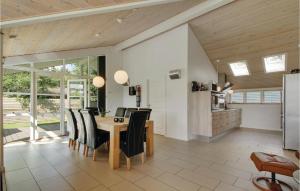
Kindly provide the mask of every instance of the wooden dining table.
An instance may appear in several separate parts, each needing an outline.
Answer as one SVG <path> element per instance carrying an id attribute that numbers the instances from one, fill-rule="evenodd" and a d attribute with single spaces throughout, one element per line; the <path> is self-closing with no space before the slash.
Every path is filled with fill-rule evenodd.
<path id="1" fill-rule="evenodd" d="M 110 136 L 109 157 L 109 164 L 112 169 L 116 169 L 120 167 L 120 132 L 128 130 L 127 129 L 127 128 L 129 120 L 125 117 L 124 122 L 114 122 L 114 118 L 112 117 L 106 117 L 96 116 L 95 119 L 97 124 L 97 128 L 103 130 L 110 132 Z M 145 125 L 147 137 L 146 135 L 146 156 L 149 156 L 148 157 L 153 155 L 153 141 L 154 137 L 153 122 L 152 120 L 147 120 Z"/>

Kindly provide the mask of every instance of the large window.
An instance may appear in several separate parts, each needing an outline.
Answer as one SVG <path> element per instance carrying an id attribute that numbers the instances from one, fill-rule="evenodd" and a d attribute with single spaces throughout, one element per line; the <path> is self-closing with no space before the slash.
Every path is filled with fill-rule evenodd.
<path id="1" fill-rule="evenodd" d="M 250 92 L 246 92 L 246 103 L 261 103 L 261 92 L 259 91 L 248 91 Z"/>
<path id="2" fill-rule="evenodd" d="M 264 91 L 264 103 L 281 103 L 281 91 L 277 90 L 279 91 Z"/>
<path id="3" fill-rule="evenodd" d="M 275 103 L 281 103 L 281 98 L 282 94 L 281 93 L 281 89 L 264 89 L 254 90 L 250 89 L 248 90 L 235 90 L 234 93 L 229 96 L 229 103 L 236 104 L 234 103 L 242 104 L 246 103 L 247 104 L 255 104 L 266 103 L 270 104 Z"/>
<path id="4" fill-rule="evenodd" d="M 231 103 L 243 103 L 244 101 L 244 96 L 243 92 L 234 92 L 231 96 Z"/>
<path id="5" fill-rule="evenodd" d="M 97 107 L 98 90 L 92 84 L 93 77 L 97 75 L 98 69 L 98 56 L 87 56 L 81 58 L 63 59 L 50 61 L 31 63 L 26 63 L 13 66 L 5 66 L 5 71 L 3 79 L 4 105 L 3 111 L 5 133 L 4 140 L 6 142 L 27 139 L 34 134 L 29 127 L 31 126 L 30 119 L 34 119 L 37 123 L 38 134 L 40 137 L 47 136 L 56 136 L 63 132 L 63 116 L 64 112 L 63 107 L 82 108 L 86 106 Z M 30 112 L 31 90 L 31 80 L 36 78 L 37 98 L 37 102 L 32 113 Z M 35 110 L 37 115 L 35 119 Z"/>

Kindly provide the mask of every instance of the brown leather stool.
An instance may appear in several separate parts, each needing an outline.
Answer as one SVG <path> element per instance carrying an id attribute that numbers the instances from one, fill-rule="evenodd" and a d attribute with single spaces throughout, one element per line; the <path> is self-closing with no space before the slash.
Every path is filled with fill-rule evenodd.
<path id="1" fill-rule="evenodd" d="M 282 191 L 284 187 L 288 190 L 294 191 L 293 187 L 282 181 L 276 179 L 275 175 L 278 174 L 284 175 L 292 177 L 293 176 L 293 172 L 299 169 L 299 167 L 291 161 L 283 157 L 275 155 L 259 152 L 255 152 L 253 153 L 252 153 L 250 158 L 254 163 L 256 167 L 259 171 L 264 171 L 271 172 L 271 178 L 265 177 L 254 177 L 252 180 L 253 184 L 258 188 L 263 191 Z"/>

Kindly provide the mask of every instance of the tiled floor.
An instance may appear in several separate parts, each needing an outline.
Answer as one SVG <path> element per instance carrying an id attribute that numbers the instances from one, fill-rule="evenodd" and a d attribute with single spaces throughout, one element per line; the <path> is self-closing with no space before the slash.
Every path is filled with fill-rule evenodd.
<path id="1" fill-rule="evenodd" d="M 86 158 L 82 156 L 82 152 L 73 151 L 68 148 L 66 139 L 45 140 L 34 143 L 21 143 L 7 144 L 5 147 L 5 156 L 6 178 L 9 191 L 33 191 L 37 190 L 54 191 L 69 191 L 73 190 L 102 191 L 138 191 L 142 190 L 151 191 L 226 191 L 257 190 L 250 181 L 253 176 L 265 173 L 258 173 L 249 158 L 251 152 L 256 151 L 264 151 L 269 153 L 273 153 L 285 156 L 298 163 L 292 151 L 283 151 L 281 145 L 281 136 L 278 134 L 244 130 L 237 130 L 221 138 L 213 143 L 204 143 L 197 141 L 184 142 L 159 136 L 155 136 L 155 153 L 153 157 L 147 159 L 143 166 L 138 158 L 133 160 L 132 170 L 128 171 L 123 158 L 120 170 L 111 170 L 108 165 L 108 154 L 104 147 L 99 150 L 96 162 L 92 161 L 92 156 Z M 297 186 L 293 179 L 289 177 L 278 176 L 278 178 L 283 179 L 291 184 L 295 187 Z"/>

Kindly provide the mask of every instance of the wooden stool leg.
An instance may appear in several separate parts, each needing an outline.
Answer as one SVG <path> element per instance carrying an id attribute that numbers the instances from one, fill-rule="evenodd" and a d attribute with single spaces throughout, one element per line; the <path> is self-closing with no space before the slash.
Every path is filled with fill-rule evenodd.
<path id="1" fill-rule="evenodd" d="M 87 145 L 86 150 L 85 156 L 88 157 L 88 155 L 89 147 Z"/>
<path id="2" fill-rule="evenodd" d="M 127 168 L 129 171 L 131 169 L 131 165 L 130 158 L 129 159 L 126 155 Z"/>
<path id="3" fill-rule="evenodd" d="M 86 145 L 85 143 L 83 151 L 83 155 L 85 156 L 86 149 Z"/>
<path id="4" fill-rule="evenodd" d="M 93 154 L 93 161 L 96 161 L 96 149 L 94 149 Z"/>
<path id="5" fill-rule="evenodd" d="M 143 165 L 144 163 L 144 153 L 145 152 L 141 153 L 141 159 Z"/>
<path id="6" fill-rule="evenodd" d="M 68 146 L 70 149 L 71 143 L 71 139 L 69 139 L 69 143 Z"/>
<path id="7" fill-rule="evenodd" d="M 76 141 L 74 139 L 73 150 L 75 150 L 76 146 Z"/>

